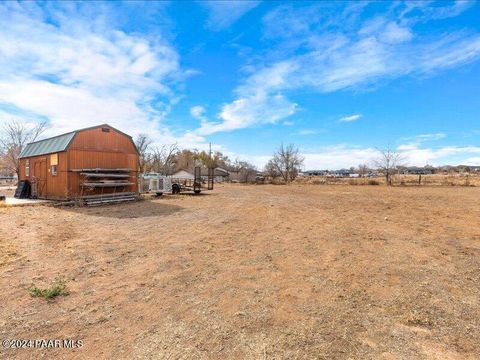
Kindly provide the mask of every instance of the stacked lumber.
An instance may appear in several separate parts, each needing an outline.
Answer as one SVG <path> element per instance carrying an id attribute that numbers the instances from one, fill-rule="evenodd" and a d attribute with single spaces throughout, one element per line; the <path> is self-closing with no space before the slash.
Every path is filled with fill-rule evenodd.
<path id="1" fill-rule="evenodd" d="M 94 195 L 86 196 L 82 197 L 83 203 L 87 206 L 97 206 L 107 204 L 111 204 L 135 201 L 137 197 L 136 193 L 132 192 L 124 192 L 122 193 L 116 193 L 100 195 Z"/>
<path id="2" fill-rule="evenodd" d="M 76 172 L 80 172 L 80 175 L 84 177 L 84 181 L 81 185 L 82 187 L 95 188 L 99 188 L 124 187 L 134 185 L 134 183 L 129 181 L 131 169 L 119 168 L 110 169 L 102 168 L 96 168 L 92 169 L 73 169 L 72 171 Z"/>

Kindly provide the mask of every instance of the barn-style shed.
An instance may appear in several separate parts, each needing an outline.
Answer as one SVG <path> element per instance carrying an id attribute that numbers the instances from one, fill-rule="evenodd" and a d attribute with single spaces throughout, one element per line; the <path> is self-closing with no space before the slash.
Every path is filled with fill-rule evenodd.
<path id="1" fill-rule="evenodd" d="M 33 196 L 41 199 L 64 200 L 95 195 L 130 192 L 138 193 L 138 152 L 132 138 L 128 135 L 106 124 L 78 130 L 50 138 L 30 143 L 24 148 L 20 155 L 20 180 L 26 180 L 30 182 Z"/>

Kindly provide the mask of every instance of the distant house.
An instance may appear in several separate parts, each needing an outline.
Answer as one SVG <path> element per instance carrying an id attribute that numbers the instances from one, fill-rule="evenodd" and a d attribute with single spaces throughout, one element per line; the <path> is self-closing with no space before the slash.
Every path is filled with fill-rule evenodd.
<path id="1" fill-rule="evenodd" d="M 343 178 L 341 177 L 350 177 L 350 174 L 353 173 L 351 170 L 347 169 L 339 169 L 341 170 L 337 170 L 329 171 L 330 172 L 326 175 L 328 176 L 333 177 Z"/>
<path id="2" fill-rule="evenodd" d="M 171 175 L 173 178 L 188 179 L 194 179 L 194 173 L 184 169 L 181 169 Z"/>
<path id="3" fill-rule="evenodd" d="M 227 170 L 220 168 L 215 168 L 214 171 L 214 181 L 218 183 L 218 182 L 222 182 L 226 181 L 229 177 L 229 173 Z M 185 169 L 181 169 L 171 175 L 173 178 L 190 179 L 194 179 L 194 175 L 193 171 L 190 171 Z M 208 176 L 208 169 L 202 167 L 201 170 L 201 175 L 202 179 L 207 180 Z"/>
<path id="4" fill-rule="evenodd" d="M 464 172 L 473 173 L 480 172 L 480 166 L 464 165 L 459 165 L 455 167 L 457 172 Z"/>
<path id="5" fill-rule="evenodd" d="M 229 173 L 227 170 L 218 167 L 214 169 L 214 182 L 218 183 L 226 181 L 229 179 Z M 202 179 L 206 180 L 208 177 L 208 170 L 207 168 L 203 168 L 201 169 L 201 173 Z"/>
<path id="6" fill-rule="evenodd" d="M 436 168 L 428 165 L 424 167 L 417 167 L 415 166 L 407 167 L 400 169 L 400 173 L 404 174 L 421 175 L 426 175 L 433 174 L 436 172 Z"/>
<path id="7" fill-rule="evenodd" d="M 330 172 L 327 170 L 305 170 L 298 175 L 303 176 L 325 176 Z"/>
<path id="8" fill-rule="evenodd" d="M 233 182 L 240 182 L 241 180 L 241 172 L 238 170 L 228 170 L 228 179 Z"/>

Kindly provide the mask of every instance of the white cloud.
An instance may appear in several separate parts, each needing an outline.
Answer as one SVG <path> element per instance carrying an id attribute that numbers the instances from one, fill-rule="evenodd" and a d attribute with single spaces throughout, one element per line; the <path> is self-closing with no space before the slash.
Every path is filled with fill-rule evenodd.
<path id="1" fill-rule="evenodd" d="M 427 164 L 431 164 L 436 158 L 455 154 L 454 148 L 447 147 L 436 150 L 429 148 L 420 148 L 423 143 L 437 141 L 446 138 L 446 134 L 439 132 L 440 133 L 422 134 L 401 139 L 406 142 L 398 146 L 397 149 L 401 153 L 405 160 L 411 165 L 416 165 L 421 166 Z"/>
<path id="2" fill-rule="evenodd" d="M 412 32 L 409 28 L 399 26 L 396 22 L 389 22 L 384 28 L 382 33 L 379 34 L 379 38 L 384 42 L 392 44 L 404 42 L 411 40 L 413 36 Z"/>
<path id="3" fill-rule="evenodd" d="M 290 116 L 295 112 L 296 104 L 290 102 L 283 96 L 279 94 L 275 95 L 271 95 L 261 92 L 252 96 L 239 98 L 233 102 L 223 106 L 219 116 L 220 122 L 203 122 L 197 132 L 201 135 L 206 135 L 221 131 L 229 131 L 244 128 L 258 124 L 274 123 L 283 118 Z"/>
<path id="4" fill-rule="evenodd" d="M 186 75 L 179 66 L 179 56 L 173 47 L 158 33 L 154 39 L 126 33 L 112 26 L 108 11 L 103 5 L 95 8 L 97 13 L 87 17 L 82 16 L 77 4 L 63 7 L 61 3 L 43 7 L 33 3 L 7 3 L 0 4 L 0 16 L 3 20 L 0 30 L 0 108 L 4 112 L 21 112 L 30 114 L 31 118 L 48 119 L 51 126 L 46 135 L 54 135 L 74 129 L 104 123 L 108 123 L 134 136 L 141 132 L 148 133 L 159 141 L 175 142 L 175 138 L 169 130 L 160 123 L 177 99 L 175 92 L 176 83 Z"/>
<path id="5" fill-rule="evenodd" d="M 448 136 L 444 133 L 440 132 L 438 133 L 422 134 L 411 137 L 407 137 L 403 139 L 409 143 L 402 145 L 400 146 L 403 146 L 418 145 L 424 142 L 441 140 L 442 139 L 446 138 Z"/>
<path id="6" fill-rule="evenodd" d="M 374 167 L 374 160 L 380 157 L 378 149 L 371 147 L 362 147 L 342 144 L 320 147 L 314 151 L 304 149 L 300 152 L 305 159 L 304 164 L 304 169 L 308 170 L 319 169 L 327 169 L 331 170 L 345 168 L 355 167 L 361 164 L 365 164 Z M 428 164 L 435 166 L 450 164 L 451 165 L 480 165 L 480 147 L 474 146 L 446 146 L 434 148 L 422 147 L 415 145 L 399 146 L 396 150 L 401 154 L 402 160 L 402 164 L 410 166 L 424 166 Z M 252 156 L 242 155 L 242 157 L 257 165 L 258 168 L 262 169 L 271 157 L 271 155 Z M 234 154 L 230 154 L 234 158 Z"/>
<path id="7" fill-rule="evenodd" d="M 298 135 L 303 136 L 314 135 L 319 133 L 320 132 L 316 130 L 306 129 L 302 129 L 294 133 L 291 134 L 294 135 Z"/>
<path id="8" fill-rule="evenodd" d="M 217 31 L 222 30 L 229 27 L 245 14 L 257 6 L 261 1 L 235 0 L 231 0 L 229 1 L 202 1 L 201 4 L 206 7 L 209 11 L 208 27 Z"/>
<path id="9" fill-rule="evenodd" d="M 191 116 L 195 118 L 201 118 L 203 117 L 205 112 L 205 108 L 202 106 L 199 105 L 191 107 L 190 112 Z"/>
<path id="10" fill-rule="evenodd" d="M 433 19 L 442 19 L 457 16 L 472 6 L 476 2 L 468 0 L 457 0 L 453 2 L 447 2 L 439 3 L 444 6 L 429 6 L 432 4 L 428 1 L 408 1 L 404 3 L 405 8 L 402 12 L 402 16 L 408 16 L 410 18 L 416 19 L 419 21 L 427 21 Z"/>
<path id="11" fill-rule="evenodd" d="M 352 114 L 354 115 L 346 116 L 345 116 L 339 119 L 339 122 L 353 122 L 361 118 L 363 116 L 360 114 Z"/>
<path id="12" fill-rule="evenodd" d="M 373 148 L 369 148 L 351 147 L 343 145 L 336 145 L 338 146 L 333 146 L 321 148 L 319 152 L 307 152 L 303 153 L 305 160 L 304 165 L 305 169 L 334 169 L 347 168 L 361 164 L 369 163 L 378 156 L 377 150 Z"/>
<path id="13" fill-rule="evenodd" d="M 401 153 L 404 159 L 404 162 L 409 165 L 423 166 L 427 164 L 438 165 L 450 164 L 455 165 L 461 164 L 466 157 L 470 154 L 480 154 L 480 147 L 470 146 L 447 146 L 435 148 L 421 148 L 417 145 L 411 145 L 407 146 L 400 146 L 398 149 Z"/>
<path id="14" fill-rule="evenodd" d="M 476 156 L 478 157 L 472 157 L 468 158 L 462 162 L 462 165 L 479 166 L 480 164 L 480 156 Z"/>
<path id="15" fill-rule="evenodd" d="M 431 32 L 427 36 L 414 33 L 414 24 L 446 17 L 451 10 L 457 15 L 469 7 L 462 2 L 450 7 L 439 7 L 434 11 L 422 4 L 412 8 L 408 2 L 394 7 L 373 19 L 362 21 L 359 15 L 363 6 L 348 5 L 342 15 L 330 15 L 319 6 L 296 8 L 284 6 L 275 9 L 264 17 L 265 36 L 269 41 L 269 48 L 257 62 L 251 62 L 247 68 L 248 72 L 235 91 L 236 98 L 229 104 L 224 105 L 219 117 L 222 122 L 210 127 L 208 132 L 222 131 L 257 125 L 265 122 L 263 114 L 268 112 L 268 118 L 276 122 L 289 116 L 295 112 L 296 107 L 289 107 L 288 93 L 300 89 L 312 89 L 322 94 L 342 90 L 367 88 L 402 76 L 431 75 L 441 70 L 474 61 L 480 57 L 480 33 L 462 30 L 448 34 Z M 281 97 L 283 106 L 272 108 L 269 104 L 272 94 Z M 250 99 L 256 99 L 255 104 L 256 111 L 250 111 Z M 263 94 L 263 106 L 257 94 Z M 230 116 L 233 109 L 236 116 Z"/>

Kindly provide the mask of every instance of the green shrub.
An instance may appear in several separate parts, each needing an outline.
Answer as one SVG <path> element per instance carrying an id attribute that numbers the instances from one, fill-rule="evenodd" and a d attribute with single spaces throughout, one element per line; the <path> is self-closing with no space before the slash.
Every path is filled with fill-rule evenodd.
<path id="1" fill-rule="evenodd" d="M 36 297 L 42 297 L 46 299 L 51 299 L 56 297 L 60 295 L 64 296 L 69 294 L 65 281 L 60 278 L 56 278 L 50 287 L 44 289 L 36 287 L 33 283 L 28 289 L 31 296 Z"/>

